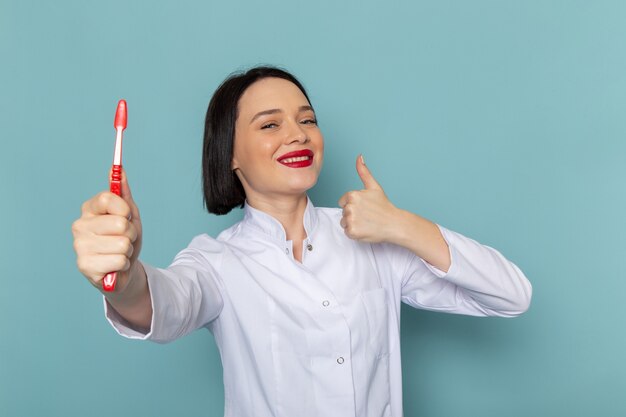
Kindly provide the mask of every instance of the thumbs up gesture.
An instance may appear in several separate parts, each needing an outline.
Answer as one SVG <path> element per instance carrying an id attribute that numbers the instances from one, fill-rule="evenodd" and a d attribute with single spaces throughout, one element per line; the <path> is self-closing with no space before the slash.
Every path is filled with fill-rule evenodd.
<path id="1" fill-rule="evenodd" d="M 364 162 L 362 155 L 357 158 L 356 170 L 364 185 L 364 189 L 357 191 L 349 191 L 340 198 L 339 205 L 343 210 L 343 215 L 340 223 L 348 237 L 352 239 L 376 243 L 390 240 L 391 236 L 394 232 L 394 226 L 398 224 L 396 220 L 399 211 L 388 199 L 379 183 L 375 179 Z"/>

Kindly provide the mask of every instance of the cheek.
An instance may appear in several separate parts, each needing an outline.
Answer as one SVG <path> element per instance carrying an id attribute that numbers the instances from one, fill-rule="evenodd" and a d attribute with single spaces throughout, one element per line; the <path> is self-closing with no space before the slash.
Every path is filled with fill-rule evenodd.
<path id="1" fill-rule="evenodd" d="M 276 144 L 271 141 L 260 141 L 259 143 L 258 150 L 259 154 L 265 157 L 269 156 L 269 157 L 273 156 L 273 155 L 277 148 Z"/>
<path id="2" fill-rule="evenodd" d="M 235 146 L 235 157 L 239 163 L 240 167 L 245 171 L 261 169 L 271 161 L 276 150 L 275 144 L 271 141 L 263 140 L 263 138 L 251 138 L 247 138 L 248 139 L 246 143 L 239 147 Z"/>
<path id="3" fill-rule="evenodd" d="M 318 165 L 321 167 L 323 161 L 324 153 L 324 140 L 321 134 L 320 134 L 316 144 L 317 145 Z"/>

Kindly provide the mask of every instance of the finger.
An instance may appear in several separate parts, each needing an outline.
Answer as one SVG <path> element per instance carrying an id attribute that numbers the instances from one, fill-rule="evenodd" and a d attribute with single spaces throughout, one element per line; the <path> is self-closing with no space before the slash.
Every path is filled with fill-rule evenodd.
<path id="1" fill-rule="evenodd" d="M 85 219 L 81 229 L 84 231 L 88 231 L 99 236 L 125 236 L 133 243 L 137 237 L 137 229 L 125 216 L 111 215 L 101 215 L 94 217 Z"/>
<path id="2" fill-rule="evenodd" d="M 374 178 L 367 166 L 365 165 L 363 157 L 361 153 L 357 159 L 356 167 L 358 174 L 362 181 L 366 190 L 371 190 L 373 189 L 382 190 L 382 188 L 379 184 Z"/>
<path id="3" fill-rule="evenodd" d="M 77 253 L 93 255 L 94 254 L 115 254 L 124 255 L 129 258 L 131 257 L 134 250 L 134 248 L 129 238 L 125 236 L 101 236 L 96 239 L 77 239 L 75 242 L 75 246 Z"/>
<path id="4" fill-rule="evenodd" d="M 347 227 L 347 223 L 345 218 L 343 216 L 340 221 L 340 224 L 343 229 L 345 229 Z"/>
<path id="5" fill-rule="evenodd" d="M 107 273 L 112 272 L 127 271 L 130 266 L 130 261 L 126 256 L 118 254 L 110 254 L 108 255 L 94 255 L 81 257 L 78 266 L 80 270 L 91 278 L 95 282 L 99 282 Z"/>
<path id="6" fill-rule="evenodd" d="M 356 191 L 352 190 L 354 191 L 349 191 L 347 192 L 340 198 L 339 203 L 340 207 L 341 207 L 345 210 L 346 206 L 347 206 L 352 203 L 357 203 L 360 199 L 360 191 Z"/>
<path id="7" fill-rule="evenodd" d="M 341 208 L 344 208 L 348 201 L 348 193 L 346 193 L 339 199 L 338 204 Z"/>
<path id="8" fill-rule="evenodd" d="M 109 214 L 121 216 L 128 218 L 131 211 L 129 204 L 125 200 L 113 193 L 108 191 L 104 191 L 95 196 L 83 204 L 82 210 L 84 215 L 91 216 L 95 216 Z"/>

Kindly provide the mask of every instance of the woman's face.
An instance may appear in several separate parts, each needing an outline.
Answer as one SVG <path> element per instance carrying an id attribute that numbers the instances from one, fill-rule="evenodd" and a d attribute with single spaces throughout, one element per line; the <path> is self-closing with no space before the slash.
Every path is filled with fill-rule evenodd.
<path id="1" fill-rule="evenodd" d="M 322 135 L 317 125 L 314 112 L 305 96 L 296 85 L 287 80 L 276 78 L 264 78 L 252 84 L 241 97 L 238 104 L 238 116 L 235 126 L 234 153 L 232 166 L 243 185 L 247 199 L 274 198 L 290 195 L 301 195 L 315 185 L 322 167 L 324 142 Z"/>

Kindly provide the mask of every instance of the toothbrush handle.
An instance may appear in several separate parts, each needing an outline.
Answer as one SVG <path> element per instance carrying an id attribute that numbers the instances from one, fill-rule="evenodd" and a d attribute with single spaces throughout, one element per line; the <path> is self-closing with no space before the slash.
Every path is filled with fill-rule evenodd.
<path id="1" fill-rule="evenodd" d="M 122 165 L 113 165 L 110 180 L 110 191 L 117 195 L 121 195 L 121 173 Z M 103 279 L 103 287 L 104 291 L 114 291 L 116 282 L 116 272 L 109 272 Z"/>
<path id="2" fill-rule="evenodd" d="M 116 195 L 121 196 L 121 179 L 122 165 L 112 165 L 112 171 L 110 179 L 110 191 Z"/>

